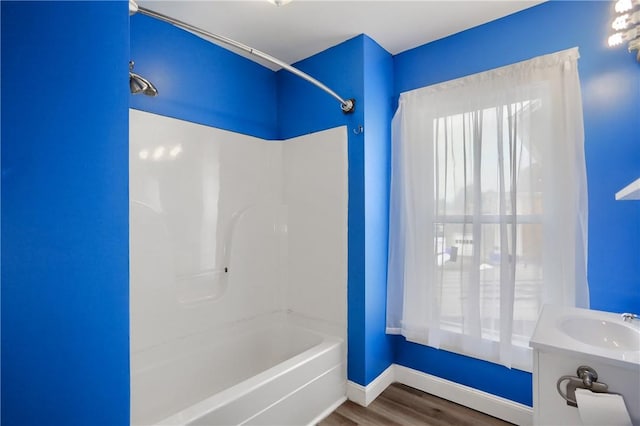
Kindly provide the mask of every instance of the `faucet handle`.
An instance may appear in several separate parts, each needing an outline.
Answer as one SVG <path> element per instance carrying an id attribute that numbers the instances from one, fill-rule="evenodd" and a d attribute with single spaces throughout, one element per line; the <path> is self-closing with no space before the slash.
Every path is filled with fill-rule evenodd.
<path id="1" fill-rule="evenodd" d="M 639 319 L 640 318 L 637 314 L 629 313 L 622 313 L 621 316 L 624 322 L 630 322 L 635 319 Z"/>

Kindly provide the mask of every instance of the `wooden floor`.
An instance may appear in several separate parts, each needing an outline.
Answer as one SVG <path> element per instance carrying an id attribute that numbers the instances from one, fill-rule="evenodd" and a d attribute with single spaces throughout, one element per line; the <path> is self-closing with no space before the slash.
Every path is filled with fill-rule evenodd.
<path id="1" fill-rule="evenodd" d="M 350 401 L 346 401 L 324 420 L 320 422 L 318 426 L 333 426 L 374 425 L 387 426 L 400 425 L 404 426 L 431 425 L 437 426 L 452 425 L 493 425 L 511 425 L 509 423 L 446 400 L 439 398 L 404 385 L 395 383 L 390 386 L 373 402 L 365 408 Z"/>

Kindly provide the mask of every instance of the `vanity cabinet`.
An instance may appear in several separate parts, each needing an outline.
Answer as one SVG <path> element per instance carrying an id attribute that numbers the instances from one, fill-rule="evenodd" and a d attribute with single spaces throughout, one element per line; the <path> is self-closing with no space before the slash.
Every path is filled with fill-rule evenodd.
<path id="1" fill-rule="evenodd" d="M 587 355 L 580 356 L 572 354 L 535 349 L 534 353 L 533 366 L 533 401 L 534 425 L 582 425 L 577 408 L 567 404 L 557 391 L 556 384 L 559 378 L 566 375 L 576 376 L 576 371 L 579 366 L 586 365 L 596 370 L 598 374 L 598 382 L 606 383 L 609 387 L 609 392 L 622 394 L 634 425 L 640 425 L 640 401 L 638 397 L 640 393 L 640 376 L 637 370 L 611 365 L 603 361 Z M 565 391 L 566 381 L 562 385 L 562 390 Z"/>
<path id="2" fill-rule="evenodd" d="M 608 384 L 608 392 L 621 394 L 633 423 L 640 425 L 640 345 L 635 349 L 634 326 L 626 323 L 616 314 L 573 308 L 550 306 L 545 306 L 542 312 L 530 343 L 534 350 L 533 361 L 533 403 L 534 425 L 582 425 L 578 408 L 568 405 L 557 389 L 557 382 L 563 376 L 576 376 L 578 367 L 588 366 L 596 370 L 598 377 L 597 382 Z M 569 319 L 593 330 L 575 331 L 582 334 L 570 336 L 563 326 Z M 561 383 L 561 390 L 566 393 L 566 380 Z M 621 326 L 628 328 L 629 332 L 627 337 Z M 640 343 L 640 329 L 637 329 L 638 337 Z M 630 337 L 631 341 L 621 340 Z"/>

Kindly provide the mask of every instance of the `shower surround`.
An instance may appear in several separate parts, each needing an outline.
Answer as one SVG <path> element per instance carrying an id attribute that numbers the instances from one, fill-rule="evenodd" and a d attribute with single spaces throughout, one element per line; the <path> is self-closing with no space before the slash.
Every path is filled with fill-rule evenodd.
<path id="1" fill-rule="evenodd" d="M 130 232 L 131 424 L 302 424 L 314 421 L 328 409 L 344 400 L 346 377 L 347 193 L 347 129 L 337 128 L 285 141 L 270 141 L 130 109 Z"/>

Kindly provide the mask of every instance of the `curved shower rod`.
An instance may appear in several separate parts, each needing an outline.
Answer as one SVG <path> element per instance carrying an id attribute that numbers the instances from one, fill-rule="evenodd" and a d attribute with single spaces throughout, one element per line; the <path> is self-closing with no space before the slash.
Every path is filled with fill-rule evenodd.
<path id="1" fill-rule="evenodd" d="M 309 75 L 298 69 L 270 55 L 231 39 L 220 35 L 214 34 L 179 20 L 149 9 L 140 6 L 133 0 L 129 0 L 129 9 L 130 15 L 140 13 L 168 23 L 178 27 L 209 38 L 222 43 L 236 48 L 261 58 L 280 67 L 301 78 L 313 84 L 333 97 L 340 102 L 343 113 L 353 113 L 355 109 L 355 99 L 344 99 L 324 84 Z"/>

